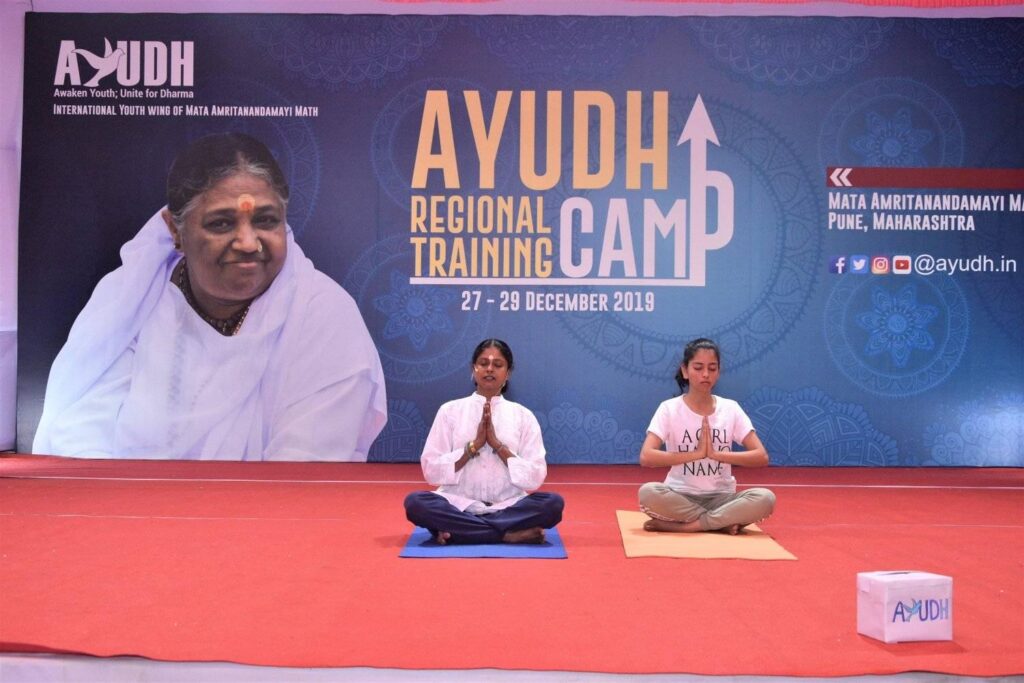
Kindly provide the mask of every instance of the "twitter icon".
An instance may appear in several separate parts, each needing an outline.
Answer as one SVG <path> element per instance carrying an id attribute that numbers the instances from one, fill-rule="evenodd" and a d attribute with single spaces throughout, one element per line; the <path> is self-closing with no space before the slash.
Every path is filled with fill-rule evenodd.
<path id="1" fill-rule="evenodd" d="M 866 255 L 852 255 L 850 258 L 850 263 L 849 272 L 855 274 L 867 274 L 870 270 L 870 266 L 869 257 Z"/>

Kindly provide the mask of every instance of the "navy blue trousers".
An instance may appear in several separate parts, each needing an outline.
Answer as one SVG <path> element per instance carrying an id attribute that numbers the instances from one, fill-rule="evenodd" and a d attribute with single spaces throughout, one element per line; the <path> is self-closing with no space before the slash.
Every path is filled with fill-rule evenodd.
<path id="1" fill-rule="evenodd" d="M 559 494 L 548 492 L 534 492 L 508 508 L 482 515 L 461 511 L 441 496 L 432 492 L 421 491 L 410 493 L 405 500 L 406 517 L 414 524 L 427 529 L 434 535 L 441 531 L 451 533 L 448 543 L 467 544 L 486 544 L 501 543 L 506 532 L 538 527 L 550 528 L 561 522 L 564 500 Z"/>

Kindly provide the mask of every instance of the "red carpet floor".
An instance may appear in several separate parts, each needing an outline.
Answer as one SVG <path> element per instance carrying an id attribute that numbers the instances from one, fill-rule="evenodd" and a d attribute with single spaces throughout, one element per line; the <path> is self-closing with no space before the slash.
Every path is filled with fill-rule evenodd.
<path id="1" fill-rule="evenodd" d="M 569 560 L 418 560 L 397 558 L 410 529 L 400 506 L 406 492 L 423 487 L 416 465 L 91 462 L 20 456 L 0 459 L 0 650 L 62 652 L 288 666 L 359 666 L 436 669 L 486 668 L 739 675 L 839 676 L 924 671 L 977 676 L 1024 673 L 1024 470 L 954 470 L 772 469 L 741 472 L 740 485 L 769 485 L 778 493 L 778 512 L 761 526 L 800 559 L 796 562 L 624 558 L 614 509 L 634 509 L 636 484 L 664 473 L 635 467 L 552 466 L 547 488 L 562 493 L 568 503 L 561 529 Z M 954 641 L 887 645 L 856 634 L 856 572 L 909 568 L 949 575 L 954 579 Z"/>

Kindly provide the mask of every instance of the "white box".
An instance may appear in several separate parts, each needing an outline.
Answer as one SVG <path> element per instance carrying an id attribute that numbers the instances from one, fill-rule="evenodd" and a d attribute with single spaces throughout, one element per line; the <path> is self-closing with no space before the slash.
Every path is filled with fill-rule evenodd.
<path id="1" fill-rule="evenodd" d="M 857 632 L 888 643 L 912 641 L 931 641 L 952 640 L 953 609 L 952 600 L 952 577 L 917 571 L 877 571 L 857 573 Z"/>

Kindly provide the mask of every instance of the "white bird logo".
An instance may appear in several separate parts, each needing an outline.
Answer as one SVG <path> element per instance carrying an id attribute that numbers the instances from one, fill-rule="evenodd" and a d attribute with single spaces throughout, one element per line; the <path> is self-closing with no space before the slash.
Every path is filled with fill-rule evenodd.
<path id="1" fill-rule="evenodd" d="M 90 65 L 97 70 L 93 78 L 84 84 L 87 87 L 96 87 L 102 79 L 117 69 L 119 63 L 125 52 L 121 49 L 113 50 L 111 45 L 109 39 L 105 38 L 105 51 L 102 57 L 96 55 L 84 49 L 77 49 L 73 50 L 74 54 L 82 55 Z"/>

